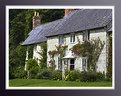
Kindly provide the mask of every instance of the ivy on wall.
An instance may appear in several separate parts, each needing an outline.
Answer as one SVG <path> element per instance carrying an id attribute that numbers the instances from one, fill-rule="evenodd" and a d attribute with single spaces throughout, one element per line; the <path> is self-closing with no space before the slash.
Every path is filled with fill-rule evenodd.
<path id="1" fill-rule="evenodd" d="M 97 39 L 93 39 L 89 41 L 85 41 L 81 43 L 79 41 L 78 44 L 74 45 L 71 49 L 71 50 L 75 55 L 84 57 L 88 57 L 88 70 L 91 70 L 96 71 L 96 64 L 98 60 L 103 48 L 105 44 L 105 43 L 98 38 Z"/>
<path id="2" fill-rule="evenodd" d="M 64 55 L 64 50 L 69 46 L 65 45 L 60 45 L 56 46 L 55 44 L 56 50 L 52 50 L 48 52 L 48 53 L 50 57 L 50 59 L 49 63 L 50 63 L 52 69 L 56 69 L 54 68 L 56 67 L 54 58 L 55 54 L 58 54 L 58 57 L 61 61 L 63 59 Z"/>
<path id="3" fill-rule="evenodd" d="M 37 53 L 40 55 L 40 60 L 39 58 L 40 63 L 39 64 L 41 69 L 43 69 L 47 67 L 47 62 L 46 64 L 47 56 L 47 42 L 44 42 L 40 43 L 41 50 Z"/>

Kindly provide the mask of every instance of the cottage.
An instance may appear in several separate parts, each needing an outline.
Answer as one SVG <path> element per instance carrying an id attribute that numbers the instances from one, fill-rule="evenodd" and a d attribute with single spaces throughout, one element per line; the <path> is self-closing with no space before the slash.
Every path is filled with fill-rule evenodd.
<path id="1" fill-rule="evenodd" d="M 86 70 L 87 70 L 88 64 L 88 57 L 84 56 L 78 56 L 76 55 L 70 50 L 72 47 L 80 42 L 89 41 L 93 39 L 100 38 L 101 42 L 105 42 L 97 62 L 96 63 L 96 71 L 104 72 L 106 73 L 107 72 L 108 48 L 108 36 L 112 31 L 112 10 L 110 9 L 79 9 L 75 10 L 71 9 L 65 9 L 65 16 L 61 19 L 51 22 L 44 24 L 40 24 L 40 18 L 39 13 L 35 13 L 34 17 L 33 18 L 33 29 L 29 34 L 28 38 L 23 42 L 23 45 L 25 45 L 29 46 L 30 44 L 34 44 L 33 54 L 33 58 L 37 60 L 41 58 L 38 53 L 41 49 L 39 45 L 39 43 L 43 42 L 47 42 L 47 65 L 49 68 L 52 58 L 49 53 L 50 52 L 54 51 L 53 50 L 57 51 L 57 47 L 60 46 L 67 46 L 63 51 L 63 56 L 61 57 L 59 53 L 55 53 L 53 58 L 55 65 L 55 69 L 58 70 L 64 70 L 62 71 L 66 70 L 64 69 L 73 70 L 77 69 L 81 71 Z M 28 60 L 28 57 L 25 59 Z"/>

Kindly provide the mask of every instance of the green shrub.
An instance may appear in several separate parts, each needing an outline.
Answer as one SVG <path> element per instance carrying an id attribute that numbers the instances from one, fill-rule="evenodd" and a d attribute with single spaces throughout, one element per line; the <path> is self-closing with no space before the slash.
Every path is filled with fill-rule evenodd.
<path id="1" fill-rule="evenodd" d="M 89 81 L 88 80 L 88 76 L 87 78 L 88 74 L 86 71 L 82 71 L 80 77 L 80 81 L 85 82 Z"/>
<path id="2" fill-rule="evenodd" d="M 36 60 L 34 59 L 29 59 L 27 62 L 27 72 L 28 70 L 30 74 L 28 74 L 28 78 L 35 79 L 37 75 L 39 72 L 40 68 Z"/>
<path id="3" fill-rule="evenodd" d="M 80 81 L 85 82 L 92 82 L 99 81 L 103 81 L 105 77 L 104 74 L 103 74 L 100 72 L 88 71 L 89 72 L 84 71 L 82 73 L 81 71 L 81 76 Z"/>
<path id="4" fill-rule="evenodd" d="M 105 74 L 100 72 L 97 72 L 97 81 L 101 81 L 105 80 Z"/>
<path id="5" fill-rule="evenodd" d="M 20 66 L 16 68 L 14 72 L 14 74 L 15 78 L 24 79 L 26 78 L 27 72 L 25 71 L 23 66 Z"/>
<path id="6" fill-rule="evenodd" d="M 67 71 L 66 69 L 65 74 L 65 80 L 68 81 L 79 81 L 80 77 L 80 71 L 78 70 Z"/>
<path id="7" fill-rule="evenodd" d="M 38 72 L 37 79 L 52 79 L 53 78 L 53 74 L 51 70 L 49 69 L 42 69 L 40 72 L 39 74 Z"/>
<path id="8" fill-rule="evenodd" d="M 56 71 L 53 71 L 53 80 L 62 80 L 62 71 L 58 70 L 54 70 Z"/>

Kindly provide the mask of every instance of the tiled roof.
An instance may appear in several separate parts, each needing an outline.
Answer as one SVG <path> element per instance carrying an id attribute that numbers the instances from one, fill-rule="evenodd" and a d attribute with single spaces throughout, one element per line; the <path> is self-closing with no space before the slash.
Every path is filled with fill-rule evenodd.
<path id="1" fill-rule="evenodd" d="M 21 44 L 23 45 L 27 45 L 41 42 L 45 41 L 48 39 L 44 36 L 53 30 L 62 20 L 62 19 L 58 20 L 48 23 L 44 24 L 43 24 L 39 26 L 38 26 L 32 30 L 29 34 L 28 38 Z"/>
<path id="2" fill-rule="evenodd" d="M 104 27 L 112 20 L 112 10 L 110 9 L 79 9 L 81 10 L 76 10 L 71 13 L 70 15 L 63 17 L 63 18 L 49 23 L 43 24 L 37 27 L 30 32 L 28 38 L 24 41 L 22 45 L 26 45 L 31 44 L 42 42 L 47 40 L 46 36 L 49 37 L 47 36 L 52 36 L 61 34 L 65 34 L 73 32 L 76 32 L 84 30 L 97 28 Z"/>

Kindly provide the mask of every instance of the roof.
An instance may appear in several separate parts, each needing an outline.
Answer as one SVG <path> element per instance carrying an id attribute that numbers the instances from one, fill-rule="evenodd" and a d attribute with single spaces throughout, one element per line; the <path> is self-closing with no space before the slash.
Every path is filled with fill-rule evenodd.
<path id="1" fill-rule="evenodd" d="M 65 22 L 61 28 L 56 31 L 50 32 L 52 33 L 47 34 L 47 36 L 59 35 L 60 34 L 65 34 L 73 32 L 76 32 L 84 30 L 98 28 L 106 26 L 110 20 L 111 17 L 112 19 L 111 9 L 86 9 L 82 10 L 79 10 L 72 16 L 71 17 L 68 21 Z"/>
<path id="2" fill-rule="evenodd" d="M 26 40 L 21 44 L 23 45 L 27 45 L 37 43 L 43 42 L 47 40 L 47 37 L 46 39 L 45 34 L 47 34 L 53 30 L 62 20 L 62 19 L 58 20 L 57 20 L 49 23 L 43 24 L 39 26 L 38 26 L 32 30 L 29 34 L 29 35 Z"/>
<path id="3" fill-rule="evenodd" d="M 70 33 L 72 32 L 76 32 L 84 30 L 97 28 L 104 27 L 112 20 L 112 10 L 110 9 L 78 9 L 80 10 L 75 10 L 69 14 L 70 15 L 64 17 L 61 19 L 38 26 L 30 32 L 28 38 L 24 41 L 22 45 L 26 45 L 31 44 L 42 42 L 47 40 L 47 38 L 45 37 L 53 36 L 57 35 Z"/>

